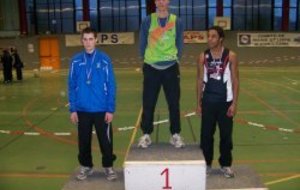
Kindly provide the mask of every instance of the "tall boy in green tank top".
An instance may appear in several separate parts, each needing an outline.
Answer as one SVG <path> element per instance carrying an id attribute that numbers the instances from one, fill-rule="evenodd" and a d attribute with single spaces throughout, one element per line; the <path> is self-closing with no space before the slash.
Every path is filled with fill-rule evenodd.
<path id="1" fill-rule="evenodd" d="M 184 142 L 180 135 L 181 128 L 180 125 L 180 108 L 179 104 L 180 98 L 180 81 L 179 64 L 178 62 L 182 54 L 183 38 L 183 29 L 180 21 L 176 15 L 170 14 L 168 10 L 169 4 L 169 0 L 155 0 L 157 12 L 150 15 L 144 20 L 141 26 L 140 37 L 140 49 L 141 55 L 144 59 L 143 72 L 143 111 L 142 115 L 141 128 L 143 132 L 143 136 L 139 140 L 138 146 L 142 148 L 146 148 L 151 145 L 151 138 L 150 136 L 153 131 L 153 121 L 155 108 L 160 90 L 161 86 L 163 88 L 168 105 L 170 122 L 170 131 L 171 135 L 170 142 L 174 147 L 179 148 L 184 147 Z"/>

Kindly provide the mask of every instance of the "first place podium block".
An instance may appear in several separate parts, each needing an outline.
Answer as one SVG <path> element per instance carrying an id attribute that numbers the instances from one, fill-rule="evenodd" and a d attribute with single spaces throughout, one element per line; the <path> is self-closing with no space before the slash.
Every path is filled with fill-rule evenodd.
<path id="1" fill-rule="evenodd" d="M 189 145 L 181 149 L 177 149 L 169 144 L 154 144 L 146 149 L 141 149 L 133 146 L 130 151 L 124 165 L 125 190 L 134 190 L 138 189 L 143 190 L 206 190 L 206 166 L 204 158 L 198 145 Z"/>

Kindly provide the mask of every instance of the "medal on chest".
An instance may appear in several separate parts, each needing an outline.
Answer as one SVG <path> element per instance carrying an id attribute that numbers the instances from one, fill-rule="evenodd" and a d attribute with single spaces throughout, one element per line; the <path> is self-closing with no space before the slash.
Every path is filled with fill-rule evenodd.
<path id="1" fill-rule="evenodd" d="M 222 72 L 223 70 L 221 64 L 222 66 L 222 61 L 220 60 L 214 60 L 211 62 L 212 72 L 210 75 L 210 78 L 220 81 L 218 80 L 221 80 L 222 76 L 221 78 Z"/>
<path id="2" fill-rule="evenodd" d="M 86 64 L 86 71 L 85 69 L 86 73 L 85 71 L 86 75 L 86 84 L 89 85 L 91 84 L 92 78 L 92 72 L 93 66 L 95 59 L 96 52 L 95 52 L 92 58 L 91 63 L 89 68 L 88 66 L 86 56 L 84 53 L 85 64 L 86 62 L 85 66 Z"/>

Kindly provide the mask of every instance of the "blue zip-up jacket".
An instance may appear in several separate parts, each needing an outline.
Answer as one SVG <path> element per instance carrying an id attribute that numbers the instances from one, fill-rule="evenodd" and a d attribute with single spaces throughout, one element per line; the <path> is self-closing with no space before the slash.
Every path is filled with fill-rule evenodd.
<path id="1" fill-rule="evenodd" d="M 88 54 L 84 51 L 77 54 L 73 57 L 70 66 L 68 83 L 68 87 L 70 112 L 75 112 L 79 111 L 88 112 L 107 112 L 114 113 L 115 109 L 116 89 L 115 78 L 111 61 L 110 57 L 103 52 L 96 49 L 92 54 Z M 90 73 L 90 79 L 88 79 L 89 71 Z M 91 66 L 93 68 L 90 70 Z"/>

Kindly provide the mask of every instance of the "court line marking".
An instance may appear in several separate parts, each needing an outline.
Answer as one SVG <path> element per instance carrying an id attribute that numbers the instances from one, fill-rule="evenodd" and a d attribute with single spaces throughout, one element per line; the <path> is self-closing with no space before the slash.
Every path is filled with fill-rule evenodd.
<path id="1" fill-rule="evenodd" d="M 70 176 L 70 174 L 58 174 L 42 173 L 0 173 L 0 178 L 13 178 L 11 177 L 18 178 L 69 178 Z"/>
<path id="2" fill-rule="evenodd" d="M 290 70 L 285 70 L 273 69 L 267 66 L 254 66 L 248 67 L 248 66 L 246 67 L 241 67 L 241 72 L 250 72 L 263 73 L 270 72 L 275 73 L 273 72 L 284 73 L 299 73 L 300 71 L 296 69 L 291 69 L 293 68 L 298 68 L 298 66 L 292 66 Z M 116 67 L 114 68 L 117 72 L 122 71 L 129 71 L 135 73 L 136 73 L 135 69 L 137 68 L 141 68 L 142 66 L 142 64 L 133 64 L 132 66 L 126 67 Z M 63 68 L 58 71 L 59 72 L 53 73 L 46 71 L 40 71 L 38 72 L 49 74 L 58 74 L 56 73 L 68 74 L 68 68 Z M 192 72 L 196 72 L 192 69 L 189 68 L 193 68 L 191 62 L 191 65 L 187 66 L 181 66 L 182 69 L 190 69 L 191 73 Z M 25 70 L 25 73 L 34 73 L 33 69 Z M 246 62 L 244 61 L 239 61 L 242 62 Z M 281 65 L 284 66 L 285 64 Z"/>
<path id="3" fill-rule="evenodd" d="M 297 175 L 300 173 L 298 172 L 273 172 L 269 173 L 263 173 L 259 174 L 260 176 L 265 177 L 287 177 L 295 175 Z"/>
<path id="4" fill-rule="evenodd" d="M 298 90 L 296 89 L 285 85 L 272 82 L 259 79 L 252 79 L 250 80 L 264 83 L 270 84 L 274 86 L 278 86 L 289 90 L 297 93 L 300 93 L 300 90 Z"/>
<path id="5" fill-rule="evenodd" d="M 261 111 L 253 110 L 241 110 L 237 112 L 237 115 L 247 114 L 256 115 L 261 115 L 265 114 L 274 113 L 270 110 L 259 110 Z M 17 116 L 21 114 L 23 112 L 17 111 L 0 111 L 0 116 Z M 50 112 L 53 112 L 53 110 L 49 110 L 51 111 L 32 111 L 30 112 L 30 116 L 34 116 L 39 115 L 39 116 L 44 115 L 49 115 Z M 294 109 L 287 110 L 289 109 L 285 110 L 282 110 L 282 112 L 289 113 L 300 113 L 300 110 Z M 61 116 L 65 116 L 69 114 L 66 112 L 58 112 L 54 114 Z M 7 125 L 11 124 L 12 121 L 6 121 L 8 122 L 3 121 L 2 123 L 0 120 L 0 125 Z M 118 113 L 122 112 L 122 114 L 126 114 L 127 111 L 128 113 L 128 110 L 118 109 Z M 160 110 L 160 113 L 164 114 L 168 114 L 169 113 L 168 110 Z M 290 102 L 300 104 L 300 100 L 299 102 Z M 183 113 L 185 113 L 184 111 Z M 182 113 L 181 114 L 182 116 Z"/>
<path id="6" fill-rule="evenodd" d="M 0 173 L 0 178 L 69 178 L 71 174 L 67 173 L 28 173 L 20 173 L 22 172 L 13 173 L 7 172 L 9 173 Z M 288 178 L 296 176 L 300 177 L 298 176 L 300 175 L 299 173 L 287 172 L 274 172 L 270 173 L 262 173 L 258 175 L 268 177 L 288 176 L 289 176 Z M 272 185 L 275 181 L 277 182 L 279 180 L 274 180 L 266 183 L 265 184 L 268 185 L 267 183 L 273 182 L 270 184 L 269 185 Z M 281 180 L 283 179 L 278 179 Z M 284 177 L 286 178 L 288 177 Z"/>
<path id="7" fill-rule="evenodd" d="M 300 174 L 296 174 L 298 175 L 292 175 L 294 176 L 287 177 L 272 181 L 268 182 L 267 182 L 264 184 L 268 186 L 279 183 L 284 182 L 295 179 L 300 178 Z"/>
<path id="8" fill-rule="evenodd" d="M 48 138 L 57 141 L 55 142 L 60 142 L 72 145 L 78 145 L 78 142 L 75 140 L 71 140 L 63 138 L 66 132 L 56 134 L 43 129 L 32 123 L 28 118 L 28 114 L 30 110 L 30 107 L 37 101 L 39 101 L 38 97 L 28 102 L 23 108 L 21 117 L 27 126 L 35 131 L 34 133 L 35 133 Z M 116 151 L 115 149 L 114 153 L 116 153 L 120 155 L 124 155 L 124 151 Z M 59 108 L 61 108 L 63 104 L 62 103 L 59 98 L 57 98 L 57 102 L 60 104 Z M 95 151 L 100 149 L 97 147 L 92 146 L 92 150 Z M 50 112 L 50 115 L 57 111 L 57 110 Z M 18 134 L 21 131 L 17 131 Z"/>
<path id="9" fill-rule="evenodd" d="M 277 94 L 279 96 L 286 100 L 288 103 L 293 104 L 298 104 L 299 106 L 300 102 L 299 101 L 291 99 L 291 98 L 286 95 L 282 94 L 283 93 L 278 93 L 278 91 L 273 88 L 272 89 L 268 88 L 268 90 L 273 92 Z M 263 88 L 264 90 L 265 88 L 265 86 L 262 86 L 262 83 L 255 82 L 255 79 L 248 79 L 248 81 L 252 82 L 252 86 L 254 84 L 255 86 L 259 86 Z M 285 88 L 290 88 L 290 90 L 297 91 L 297 90 L 291 87 L 285 86 Z M 273 87 L 274 86 L 275 86 L 274 84 L 279 85 L 281 84 L 273 83 Z M 269 81 L 264 81 L 267 82 Z"/>
<path id="10" fill-rule="evenodd" d="M 290 123 L 297 126 L 298 127 L 300 127 L 300 124 L 289 118 L 286 114 L 275 108 L 264 100 L 253 93 L 247 90 L 243 89 L 241 89 L 241 91 L 254 99 L 259 103 L 261 104 L 270 110 L 274 112 L 273 113 L 289 122 Z"/>
<path id="11" fill-rule="evenodd" d="M 136 134 L 137 134 L 138 129 L 140 126 L 141 119 L 143 110 L 143 108 L 141 107 L 139 112 L 137 120 L 135 124 L 135 127 L 131 136 L 131 138 L 126 151 L 123 164 L 124 164 L 127 159 L 130 149 L 134 142 Z"/>
<path id="12" fill-rule="evenodd" d="M 270 130 L 282 132 L 291 133 L 300 133 L 300 129 L 289 129 L 275 126 L 271 125 L 267 125 L 255 122 L 243 120 L 245 119 L 235 118 L 234 121 L 239 123 L 240 124 L 244 124 L 266 130 Z M 24 135 L 33 136 L 43 135 L 43 133 L 39 132 L 27 132 L 16 130 L 17 131 L 4 130 L 0 130 L 0 134 Z M 120 127 L 116 129 L 119 131 L 125 131 L 132 130 L 136 131 L 134 133 L 136 134 L 139 123 L 136 123 L 135 126 L 130 126 Z M 51 132 L 47 132 L 55 136 L 70 136 L 74 134 L 70 132 Z M 168 119 L 165 119 L 153 122 L 154 127 L 160 124 L 168 123 L 169 121 Z M 191 117 L 196 116 L 196 112 L 191 112 L 186 114 L 182 116 L 186 118 Z M 138 118 L 137 122 L 140 121 L 141 118 Z M 141 109 L 139 115 L 138 117 L 140 117 L 141 111 Z M 131 139 L 133 138 L 131 135 Z M 95 132 L 92 133 L 95 134 Z"/>
<path id="13" fill-rule="evenodd" d="M 281 77 L 284 79 L 292 83 L 292 84 L 296 84 L 294 83 L 298 84 L 299 80 L 295 80 L 288 77 Z"/>
<path id="14" fill-rule="evenodd" d="M 267 159 L 263 160 L 265 159 L 253 160 L 235 160 L 234 162 L 238 164 L 250 164 L 265 163 L 283 163 L 296 162 L 296 163 L 300 162 L 300 158 L 291 158 L 289 159 Z"/>

